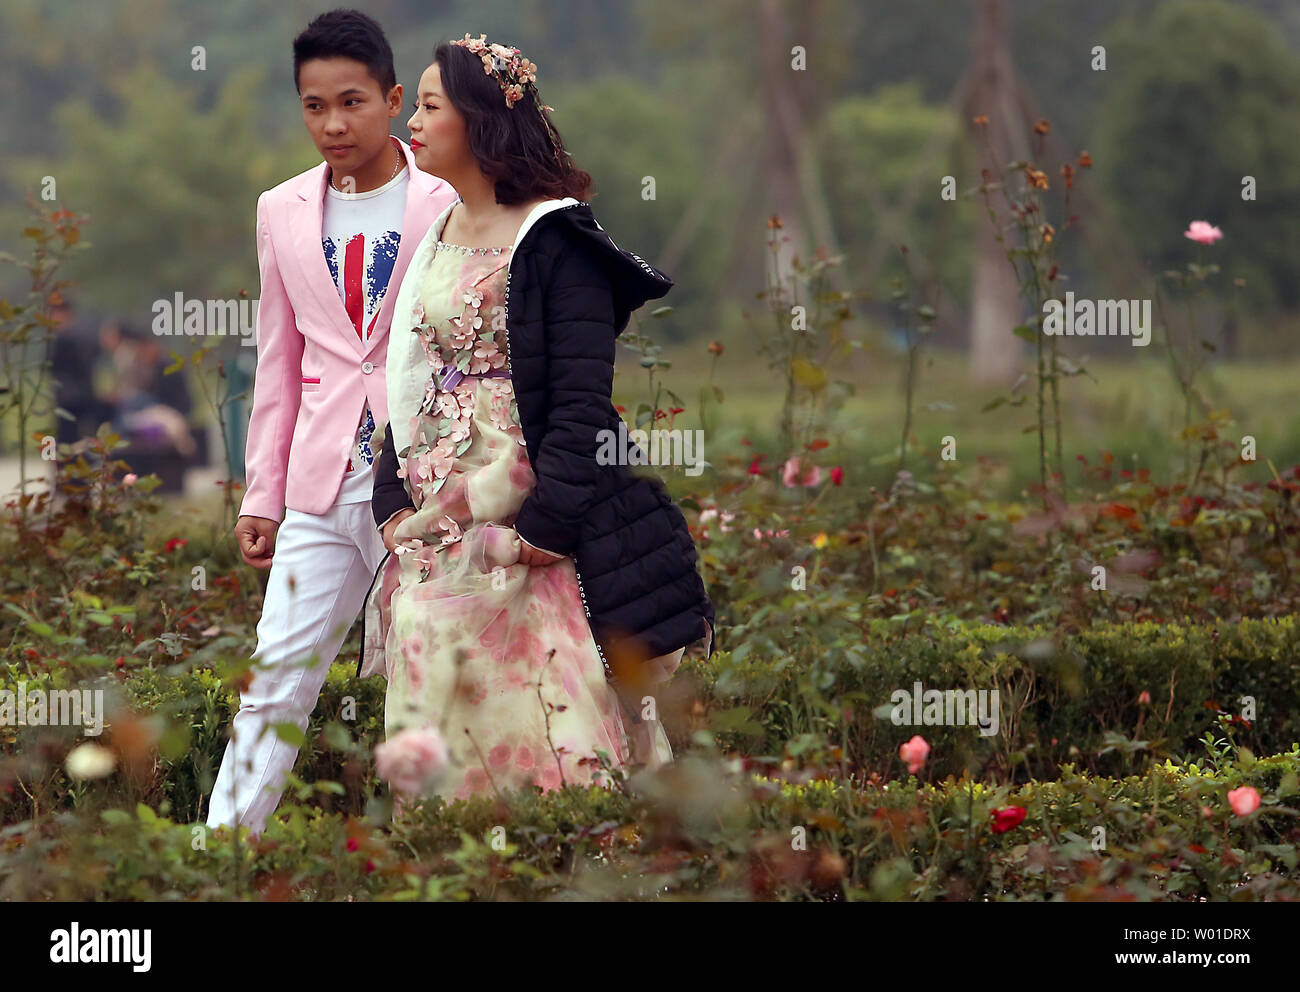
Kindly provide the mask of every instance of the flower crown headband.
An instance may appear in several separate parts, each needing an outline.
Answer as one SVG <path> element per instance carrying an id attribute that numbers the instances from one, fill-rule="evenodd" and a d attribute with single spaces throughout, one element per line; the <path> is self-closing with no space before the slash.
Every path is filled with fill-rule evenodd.
<path id="1" fill-rule="evenodd" d="M 473 40 L 467 31 L 463 39 L 451 40 L 451 44 L 463 47 L 480 56 L 486 75 L 495 75 L 498 84 L 504 93 L 508 109 L 513 109 L 516 102 L 522 98 L 526 87 L 531 85 L 539 114 L 550 137 L 556 159 L 559 160 L 559 140 L 545 112 L 553 112 L 554 108 L 542 104 L 536 85 L 536 64 L 524 57 L 519 49 L 485 42 L 485 33 Z"/>

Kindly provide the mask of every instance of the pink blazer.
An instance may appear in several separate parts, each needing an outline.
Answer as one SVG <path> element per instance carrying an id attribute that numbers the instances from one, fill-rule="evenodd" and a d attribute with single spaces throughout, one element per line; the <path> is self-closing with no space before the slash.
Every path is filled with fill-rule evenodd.
<path id="1" fill-rule="evenodd" d="M 256 230 L 261 288 L 256 320 L 257 366 L 246 446 L 246 491 L 239 513 L 282 521 L 285 507 L 321 515 L 333 505 L 345 474 L 358 423 L 367 399 L 377 423 L 387 419 L 386 364 L 388 334 L 395 301 L 410 259 L 432 222 L 458 198 L 453 186 L 416 168 L 410 147 L 399 140 L 410 173 L 398 256 L 371 337 L 361 342 L 331 277 L 322 248 L 323 200 L 329 167 L 324 163 L 261 194 L 258 201 Z"/>

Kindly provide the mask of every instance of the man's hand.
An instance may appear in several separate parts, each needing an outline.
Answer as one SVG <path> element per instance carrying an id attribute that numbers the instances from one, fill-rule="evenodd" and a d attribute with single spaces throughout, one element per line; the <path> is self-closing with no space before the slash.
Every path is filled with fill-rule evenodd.
<path id="1" fill-rule="evenodd" d="M 520 537 L 520 556 L 519 561 L 529 566 L 548 566 L 562 560 L 567 556 L 553 554 L 533 547 Z"/>
<path id="2" fill-rule="evenodd" d="M 384 526 L 382 533 L 384 545 L 388 551 L 393 551 L 396 545 L 395 530 L 402 521 L 416 513 L 415 509 L 407 508 L 396 512 Z"/>
<path id="3" fill-rule="evenodd" d="M 242 557 L 246 564 L 259 569 L 271 568 L 275 538 L 279 526 L 278 522 L 265 518 L 244 515 L 238 518 L 234 533 L 238 540 Z"/>

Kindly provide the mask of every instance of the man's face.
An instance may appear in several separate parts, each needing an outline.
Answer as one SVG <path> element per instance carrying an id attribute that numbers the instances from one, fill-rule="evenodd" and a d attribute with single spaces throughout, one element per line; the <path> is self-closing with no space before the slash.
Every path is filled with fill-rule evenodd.
<path id="1" fill-rule="evenodd" d="M 386 96 L 363 63 L 344 57 L 308 60 L 299 67 L 299 88 L 304 122 L 319 152 L 337 176 L 355 175 L 358 169 L 381 153 L 389 141 L 389 121 L 400 113 L 402 89 L 399 84 Z"/>

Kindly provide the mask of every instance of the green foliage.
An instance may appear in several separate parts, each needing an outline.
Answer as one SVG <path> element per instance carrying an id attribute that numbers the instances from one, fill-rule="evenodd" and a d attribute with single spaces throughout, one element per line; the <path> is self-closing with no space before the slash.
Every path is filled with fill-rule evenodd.
<path id="1" fill-rule="evenodd" d="M 828 194 L 835 204 L 842 249 L 854 271 L 892 278 L 906 274 L 894 248 L 904 243 L 923 255 L 938 271 L 924 275 L 937 278 L 952 297 L 963 300 L 969 295 L 972 257 L 969 249 L 979 217 L 966 200 L 940 200 L 938 184 L 945 173 L 963 180 L 969 169 L 970 150 L 966 146 L 959 116 L 923 100 L 917 83 L 883 86 L 869 95 L 846 96 L 828 111 L 819 140 L 818 159 L 825 174 Z"/>
<path id="2" fill-rule="evenodd" d="M 58 200 L 90 214 L 97 249 L 92 262 L 69 269 L 96 304 L 113 307 L 143 324 L 154 319 L 149 306 L 155 298 L 170 299 L 177 291 L 194 298 L 233 298 L 232 286 L 256 290 L 252 212 L 259 192 L 313 164 L 314 150 L 303 134 L 292 144 L 269 144 L 257 133 L 258 115 L 249 111 L 265 99 L 266 77 L 262 70 L 247 69 L 229 76 L 214 107 L 199 106 L 194 88 L 173 85 L 147 64 L 122 77 L 113 88 L 120 108 L 107 118 L 79 94 L 59 107 L 53 118 L 61 139 L 78 152 L 53 171 Z M 35 189 L 52 170 L 45 159 L 15 162 L 14 173 L 22 188 Z M 141 273 L 148 273 L 148 295 L 142 300 Z M 196 232 L 201 232 L 203 251 L 196 251 Z"/>
<path id="3" fill-rule="evenodd" d="M 704 718 L 725 748 L 779 762 L 866 779 L 900 775 L 899 746 L 918 733 L 932 745 L 926 778 L 967 773 L 987 782 L 1055 778 L 1067 764 L 1110 775 L 1142 770 L 1165 759 L 1181 760 L 1200 751 L 1200 740 L 1224 713 L 1239 740 L 1261 754 L 1279 751 L 1300 739 L 1300 632 L 1293 620 L 1249 621 L 1209 629 L 1194 625 L 1147 623 L 1100 624 L 1066 637 L 1047 628 L 920 620 L 903 633 L 903 623 L 864 619 L 846 602 L 836 610 L 847 615 L 839 626 L 804 615 L 805 649 L 793 654 L 769 652 L 749 638 L 737 649 L 685 667 L 692 693 L 707 702 Z M 967 725 L 913 725 L 910 702 L 899 711 L 906 723 L 893 724 L 891 698 L 899 689 L 911 693 L 916 682 L 927 690 L 999 690 L 998 733 L 982 736 L 970 713 Z M 1255 716 L 1243 720 L 1244 696 L 1254 701 Z"/>
<path id="4" fill-rule="evenodd" d="M 1294 308 L 1300 300 L 1292 267 L 1300 247 L 1295 225 L 1288 221 L 1300 208 L 1300 161 L 1294 153 L 1295 136 L 1300 130 L 1300 109 L 1293 96 L 1300 88 L 1300 58 L 1284 44 L 1274 26 L 1259 14 L 1224 0 L 1192 0 L 1163 4 L 1147 17 L 1126 19 L 1114 28 L 1108 41 L 1106 113 L 1098 116 L 1098 168 L 1135 245 L 1156 271 L 1180 265 L 1184 252 L 1176 235 L 1193 219 L 1207 220 L 1224 230 L 1225 239 L 1215 248 L 1233 276 L 1244 277 L 1253 303 Z M 1242 200 L 1242 180 L 1249 175 L 1257 180 L 1257 200 Z"/>
<path id="5" fill-rule="evenodd" d="M 9 828 L 0 842 L 0 898 L 87 900 L 500 900 L 709 898 L 806 901 L 1099 900 L 1183 901 L 1295 899 L 1295 880 L 1300 746 L 1264 759 L 1210 740 L 1207 761 L 1157 764 L 1140 776 L 1100 777 L 1065 767 L 1058 781 L 995 787 L 961 777 L 921 786 L 760 775 L 739 763 L 689 758 L 643 782 L 637 795 L 573 787 L 523 799 L 510 810 L 488 798 L 418 808 L 387 831 L 365 821 L 286 804 L 260 838 L 231 845 L 229 833 L 173 821 L 144 805 L 103 811 L 93 826 L 62 815 L 23 836 Z M 1246 816 L 1233 815 L 1226 794 L 1245 785 L 1260 792 L 1261 808 Z M 1023 807 L 1024 820 L 1002 831 L 994 811 Z"/>

